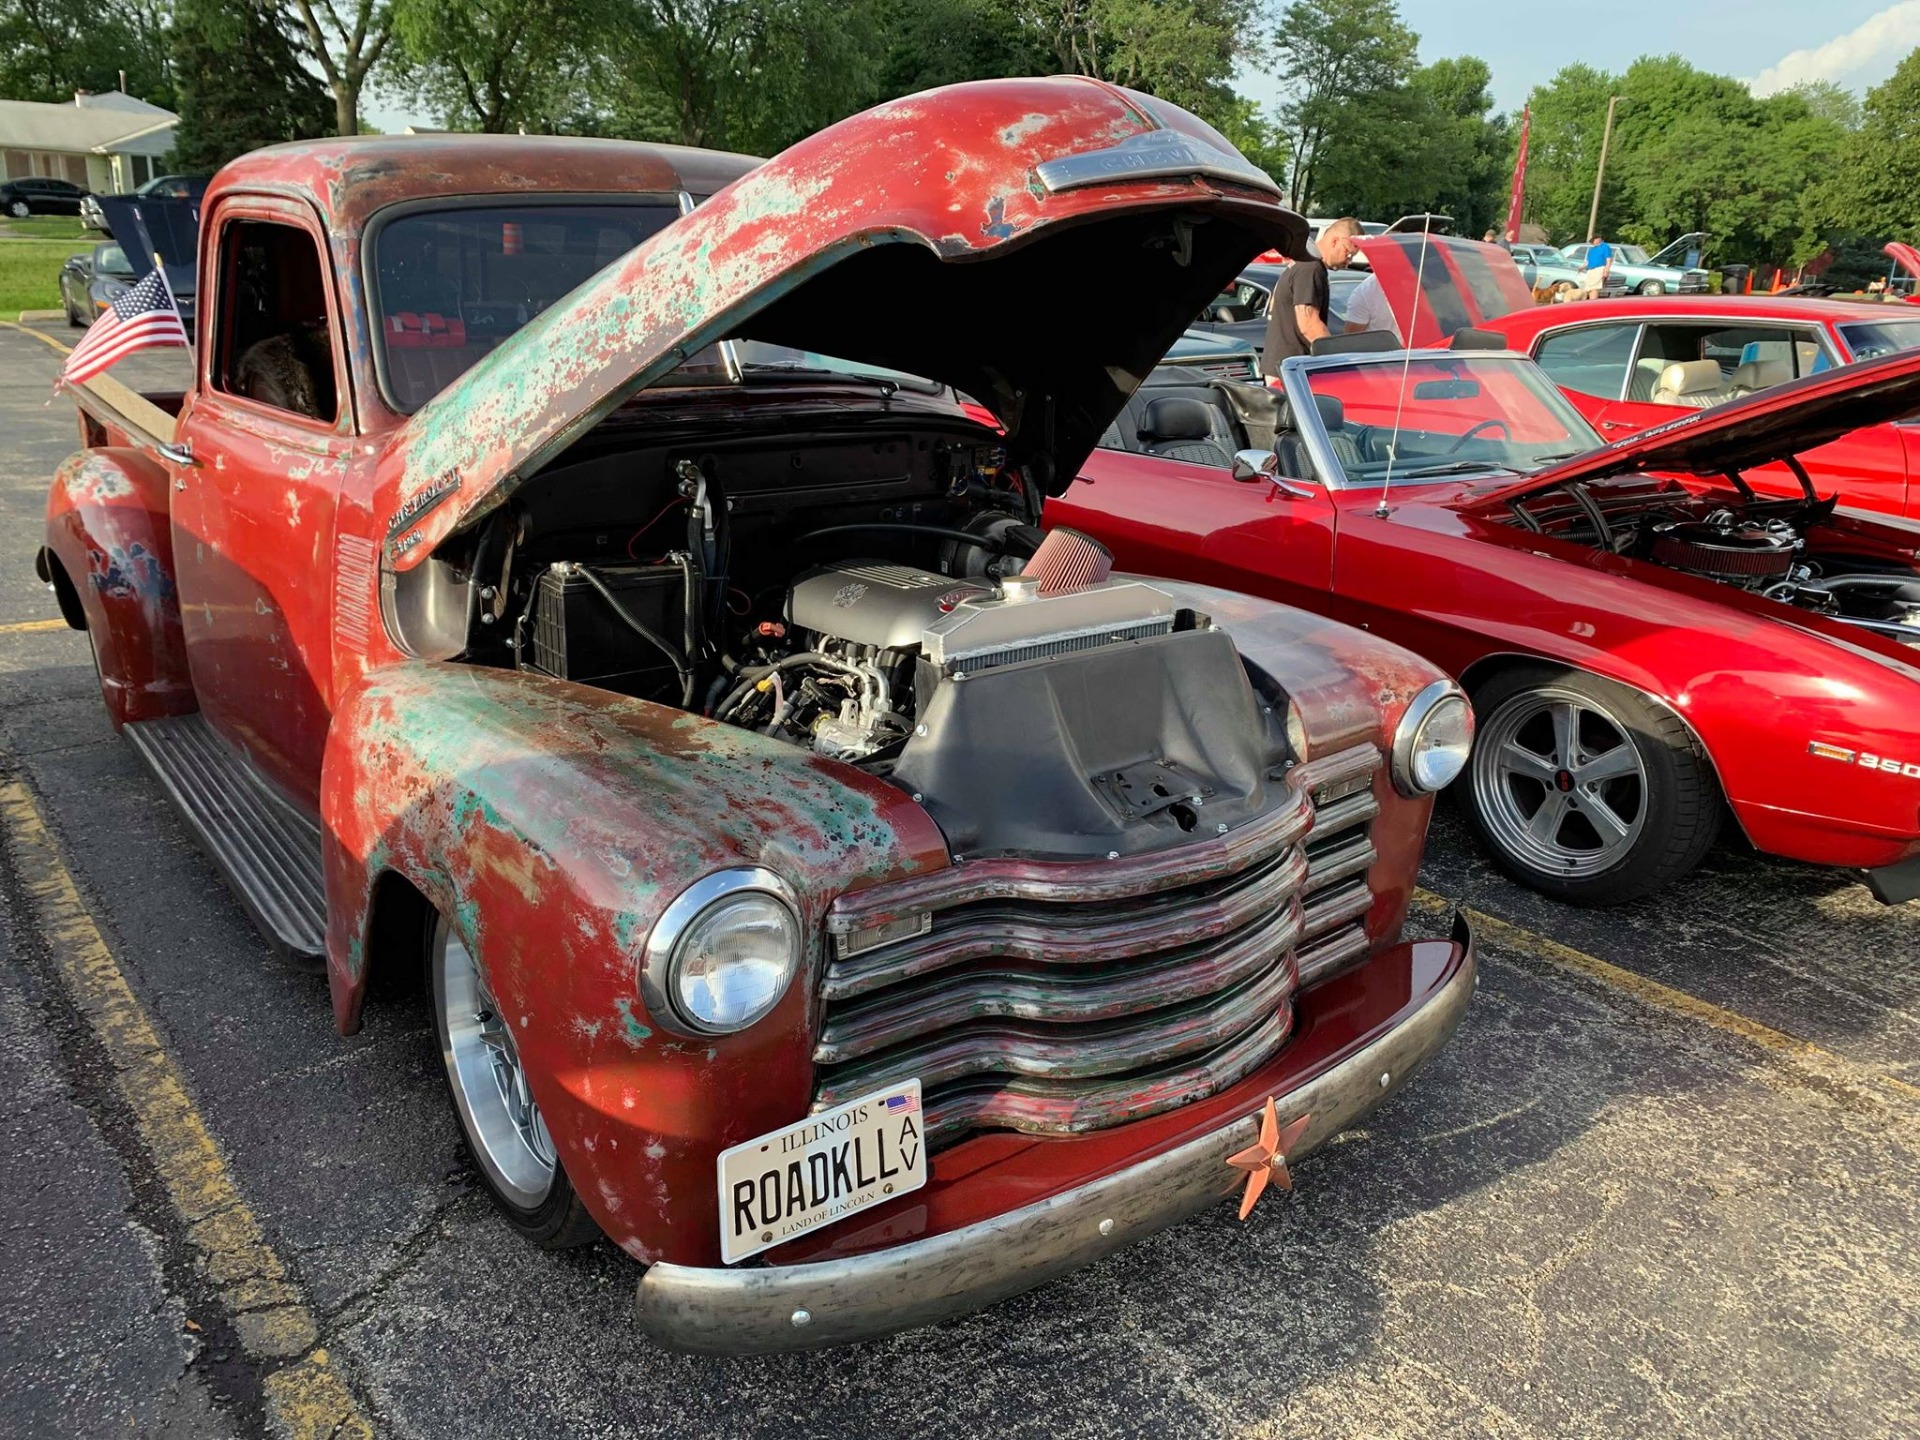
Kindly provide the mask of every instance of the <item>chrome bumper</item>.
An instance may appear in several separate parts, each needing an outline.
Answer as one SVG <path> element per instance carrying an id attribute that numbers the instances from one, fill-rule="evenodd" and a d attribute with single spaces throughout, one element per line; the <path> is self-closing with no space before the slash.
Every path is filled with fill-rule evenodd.
<path id="1" fill-rule="evenodd" d="M 729 1269 L 655 1264 L 638 1283 L 639 1328 L 660 1342 L 682 1349 L 715 1353 L 767 1353 L 855 1342 L 943 1321 L 1017 1294 L 1200 1212 L 1235 1190 L 1242 1179 L 1225 1161 L 1257 1138 L 1257 1117 L 1250 1115 L 1200 1138 L 1074 1190 L 959 1230 L 845 1259 L 780 1267 Z M 1475 948 L 1464 920 L 1456 916 L 1452 939 L 1464 952 L 1454 974 L 1400 1025 L 1278 1098 L 1286 1115 L 1311 1114 L 1311 1123 L 1290 1155 L 1298 1159 L 1359 1121 L 1399 1087 L 1449 1038 L 1461 1018 L 1475 981 Z"/>

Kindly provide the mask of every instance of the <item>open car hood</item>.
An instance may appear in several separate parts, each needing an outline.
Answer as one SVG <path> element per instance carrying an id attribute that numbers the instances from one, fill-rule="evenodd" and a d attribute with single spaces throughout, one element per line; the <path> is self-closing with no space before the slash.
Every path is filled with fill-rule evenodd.
<path id="1" fill-rule="evenodd" d="M 1555 465 L 1482 496 L 1489 501 L 1502 501 L 1547 491 L 1572 482 L 1627 472 L 1667 472 L 1708 476 L 1734 474 L 1799 455 L 1861 428 L 1920 413 L 1920 350 L 1910 350 L 1802 378 L 1648 429 Z"/>
<path id="2" fill-rule="evenodd" d="M 1882 250 L 1899 266 L 1916 279 L 1920 279 L 1920 251 L 1910 245 L 1897 241 L 1887 243 Z"/>
<path id="3" fill-rule="evenodd" d="M 1274 245 L 1304 255 L 1305 222 L 1279 204 L 1277 186 L 1209 126 L 1169 103 L 1090 79 L 1054 78 L 965 83 L 887 103 L 813 135 L 727 187 L 544 312 L 417 412 L 386 446 L 376 487 L 390 562 L 400 570 L 416 564 L 447 535 L 488 511 L 622 402 L 720 338 L 753 338 L 928 377 L 983 401 L 1005 424 L 1009 457 L 1046 494 L 1063 490 L 1131 393 L 1195 316 L 1255 254 Z"/>
<path id="4" fill-rule="evenodd" d="M 1503 247 L 1447 235 L 1414 232 L 1361 237 L 1358 243 L 1380 284 L 1407 343 L 1415 349 L 1444 346 L 1456 332 L 1533 305 L 1532 293 L 1511 256 Z"/>

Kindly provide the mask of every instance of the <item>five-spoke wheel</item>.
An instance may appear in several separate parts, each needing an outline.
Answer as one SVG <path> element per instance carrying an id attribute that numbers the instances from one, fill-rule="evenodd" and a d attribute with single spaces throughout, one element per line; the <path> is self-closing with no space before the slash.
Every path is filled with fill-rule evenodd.
<path id="1" fill-rule="evenodd" d="M 1695 738 L 1673 714 L 1631 690 L 1577 671 L 1527 667 L 1498 673 L 1475 691 L 1478 727 L 1474 751 L 1461 791 L 1468 815 L 1503 866 L 1526 884 L 1560 898 L 1591 904 L 1617 903 L 1667 883 L 1697 863 L 1717 832 L 1720 804 L 1713 775 Z"/>

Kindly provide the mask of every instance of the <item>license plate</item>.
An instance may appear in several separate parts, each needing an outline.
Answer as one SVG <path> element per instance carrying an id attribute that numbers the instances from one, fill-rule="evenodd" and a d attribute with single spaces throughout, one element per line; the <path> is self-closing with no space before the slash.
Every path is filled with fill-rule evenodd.
<path id="1" fill-rule="evenodd" d="M 924 1186 L 927 1179 L 920 1081 L 916 1078 L 874 1093 L 723 1151 L 718 1160 L 722 1260 L 731 1264 L 818 1228 Z"/>

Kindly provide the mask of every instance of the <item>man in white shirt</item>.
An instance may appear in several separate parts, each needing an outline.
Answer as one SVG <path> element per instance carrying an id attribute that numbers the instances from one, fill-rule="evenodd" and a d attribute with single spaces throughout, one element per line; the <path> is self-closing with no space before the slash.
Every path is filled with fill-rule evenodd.
<path id="1" fill-rule="evenodd" d="M 1354 287 L 1345 307 L 1345 333 L 1379 330 L 1391 333 L 1404 344 L 1404 337 L 1376 275 L 1370 273 Z"/>

